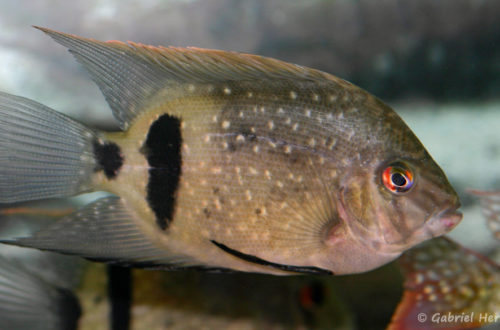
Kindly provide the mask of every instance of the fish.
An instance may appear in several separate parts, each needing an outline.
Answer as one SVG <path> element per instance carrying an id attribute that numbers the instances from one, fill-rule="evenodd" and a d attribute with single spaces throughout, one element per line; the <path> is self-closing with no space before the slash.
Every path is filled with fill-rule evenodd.
<path id="1" fill-rule="evenodd" d="M 479 197 L 482 208 L 483 213 L 487 220 L 488 226 L 496 239 L 500 240 L 500 191 L 488 191 L 473 189 L 468 189 L 470 193 Z"/>
<path id="2" fill-rule="evenodd" d="M 170 270 L 191 268 L 209 271 L 236 271 L 286 275 L 302 273 L 336 275 L 365 272 L 392 261 L 409 248 L 425 240 L 447 233 L 461 221 L 460 201 L 444 173 L 410 129 L 392 109 L 376 97 L 344 80 L 317 70 L 265 57 L 228 51 L 143 45 L 139 43 L 114 41 L 102 42 L 40 27 L 36 27 L 66 48 L 83 66 L 100 89 L 120 126 L 120 132 L 105 132 L 87 127 L 67 116 L 29 99 L 4 93 L 0 93 L 0 203 L 69 197 L 93 191 L 110 193 L 29 236 L 3 239 L 2 243 L 81 256 L 91 260 L 136 267 Z"/>
<path id="3" fill-rule="evenodd" d="M 427 329 L 431 328 L 464 329 L 476 328 L 491 325 L 500 324 L 500 266 L 486 257 L 463 247 L 446 237 L 440 237 L 425 242 L 418 246 L 408 251 L 399 259 L 405 278 L 403 297 L 392 318 L 387 330 L 408 329 Z"/>

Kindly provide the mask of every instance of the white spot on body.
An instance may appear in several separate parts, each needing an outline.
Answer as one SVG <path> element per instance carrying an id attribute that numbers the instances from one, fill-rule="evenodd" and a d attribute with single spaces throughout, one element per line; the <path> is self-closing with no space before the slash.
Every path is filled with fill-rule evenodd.
<path id="1" fill-rule="evenodd" d="M 239 113 L 239 118 L 244 118 L 244 113 L 245 112 L 241 111 Z"/>
<path id="2" fill-rule="evenodd" d="M 212 121 L 215 123 L 219 122 L 218 121 L 218 117 L 219 116 L 215 115 L 212 117 Z"/>
<path id="3" fill-rule="evenodd" d="M 279 107 L 277 111 L 278 114 L 283 114 L 284 113 L 284 109 L 280 107 Z"/>
<path id="4" fill-rule="evenodd" d="M 256 146 L 253 146 L 253 152 L 255 153 L 259 153 L 260 151 L 260 147 L 258 145 L 254 145 Z"/>
<path id="5" fill-rule="evenodd" d="M 252 200 L 252 194 L 250 190 L 246 190 L 245 193 L 246 198 L 248 201 Z"/>
<path id="6" fill-rule="evenodd" d="M 294 123 L 292 127 L 293 132 L 294 131 L 297 131 L 299 126 L 299 124 L 298 123 Z"/>
<path id="7" fill-rule="evenodd" d="M 287 154 L 290 154 L 292 151 L 292 147 L 290 145 L 286 145 L 284 148 L 284 152 Z"/>
<path id="8" fill-rule="evenodd" d="M 248 225 L 244 223 L 239 223 L 237 226 L 237 230 L 241 232 L 244 232 L 248 230 Z"/>
<path id="9" fill-rule="evenodd" d="M 261 216 L 267 216 L 268 212 L 267 214 L 267 210 L 266 207 L 261 207 Z"/>
<path id="10" fill-rule="evenodd" d="M 331 94 L 330 96 L 329 94 L 328 100 L 329 102 L 333 102 L 337 101 L 337 95 Z"/>
<path id="11" fill-rule="evenodd" d="M 314 147 L 316 146 L 316 142 L 315 138 L 310 138 L 308 141 L 308 143 L 310 147 Z"/>
<path id="12" fill-rule="evenodd" d="M 272 120 L 268 122 L 268 126 L 269 130 L 273 130 L 274 128 L 274 123 Z"/>
<path id="13" fill-rule="evenodd" d="M 206 136 L 205 134 L 204 141 L 206 143 L 210 143 L 211 137 L 208 133 Z"/>
<path id="14" fill-rule="evenodd" d="M 293 101 L 294 100 L 297 98 L 297 93 L 293 91 L 291 91 L 290 93 L 290 97 Z"/>
<path id="15" fill-rule="evenodd" d="M 255 168 L 251 167 L 249 167 L 249 173 L 252 175 L 257 175 L 258 173 L 258 172 Z"/>
<path id="16" fill-rule="evenodd" d="M 239 142 L 245 142 L 245 138 L 244 136 L 240 134 L 240 135 L 237 136 L 236 141 Z"/>
<path id="17" fill-rule="evenodd" d="M 310 109 L 306 109 L 304 113 L 306 117 L 310 117 L 311 115 L 311 110 Z"/>
<path id="18" fill-rule="evenodd" d="M 220 200 L 217 197 L 215 200 L 214 198 L 214 203 L 216 210 L 221 210 L 222 207 L 221 206 Z"/>
<path id="19" fill-rule="evenodd" d="M 194 84 L 189 84 L 187 90 L 188 88 L 188 91 L 192 93 L 192 92 L 196 91 L 194 90 L 196 89 Z"/>
<path id="20" fill-rule="evenodd" d="M 224 129 L 228 129 L 230 127 L 231 123 L 229 121 L 225 120 L 222 122 L 222 128 Z"/>
<path id="21" fill-rule="evenodd" d="M 313 101 L 319 102 L 318 101 L 320 100 L 320 96 L 318 94 L 314 93 L 312 96 Z"/>
<path id="22" fill-rule="evenodd" d="M 223 90 L 224 94 L 229 95 L 231 94 L 231 90 L 230 88 L 226 86 Z"/>
<path id="23" fill-rule="evenodd" d="M 247 96 L 248 98 L 252 98 L 253 97 L 253 93 L 251 92 L 247 92 Z"/>
<path id="24" fill-rule="evenodd" d="M 191 153 L 190 152 L 190 149 L 187 143 L 183 143 L 182 146 L 183 151 L 187 154 Z"/>
<path id="25" fill-rule="evenodd" d="M 211 170 L 212 173 L 214 174 L 218 174 L 222 173 L 222 168 L 220 167 L 213 167 Z"/>
<path id="26" fill-rule="evenodd" d="M 290 125 L 292 121 L 290 117 L 287 117 L 285 121 L 285 124 Z"/>
<path id="27" fill-rule="evenodd" d="M 265 170 L 265 172 L 264 172 L 267 179 L 270 180 L 271 180 L 272 176 L 271 172 L 269 170 Z"/>

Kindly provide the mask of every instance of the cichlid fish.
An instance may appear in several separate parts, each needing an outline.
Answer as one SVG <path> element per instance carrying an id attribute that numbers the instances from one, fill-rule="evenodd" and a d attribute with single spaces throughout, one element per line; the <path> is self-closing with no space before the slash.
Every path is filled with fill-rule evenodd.
<path id="1" fill-rule="evenodd" d="M 473 189 L 469 189 L 469 192 L 479 197 L 482 208 L 483 213 L 487 220 L 487 223 L 495 238 L 500 239 L 500 191 L 486 191 Z"/>
<path id="2" fill-rule="evenodd" d="M 490 325 L 496 329 L 495 324 L 500 325 L 500 316 L 498 312 L 500 305 L 500 266 L 486 257 L 465 248 L 445 237 L 426 242 L 407 252 L 399 259 L 405 278 L 405 291 L 401 302 L 395 312 L 388 330 L 409 329 L 432 329 L 436 328 L 457 329 L 466 329 L 484 327 Z"/>
<path id="3" fill-rule="evenodd" d="M 410 247 L 422 241 L 448 232 L 461 220 L 458 197 L 444 174 L 412 132 L 392 109 L 362 89 L 327 73 L 260 56 L 195 48 L 154 47 L 136 43 L 102 42 L 39 28 L 71 52 L 99 86 L 121 127 L 123 132 L 105 133 L 90 129 L 65 116 L 31 100 L 0 93 L 0 202 L 5 203 L 70 196 L 94 190 L 106 191 L 116 195 L 100 199 L 32 236 L 3 242 L 17 245 L 78 255 L 91 259 L 135 266 L 171 269 L 194 267 L 280 274 L 305 273 L 347 274 L 367 271 L 393 260 Z"/>

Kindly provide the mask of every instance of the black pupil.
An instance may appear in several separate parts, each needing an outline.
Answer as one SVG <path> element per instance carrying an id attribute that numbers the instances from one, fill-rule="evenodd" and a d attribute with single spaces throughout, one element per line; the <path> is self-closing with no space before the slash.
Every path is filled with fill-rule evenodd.
<path id="1" fill-rule="evenodd" d="M 400 187 L 405 186 L 407 182 L 405 176 L 400 173 L 393 173 L 391 177 L 391 179 L 394 185 Z"/>

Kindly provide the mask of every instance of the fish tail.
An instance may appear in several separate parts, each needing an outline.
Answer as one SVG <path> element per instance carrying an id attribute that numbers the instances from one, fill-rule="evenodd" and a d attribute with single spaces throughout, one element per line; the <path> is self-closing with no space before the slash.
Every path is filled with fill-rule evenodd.
<path id="1" fill-rule="evenodd" d="M 0 203 L 8 203 L 71 196 L 86 191 L 93 190 L 92 177 L 97 165 L 96 156 L 94 150 L 99 141 L 97 133 L 72 119 L 41 104 L 28 99 L 0 92 Z"/>
<path id="2" fill-rule="evenodd" d="M 82 311 L 79 300 L 73 292 L 52 282 L 48 282 L 37 274 L 25 268 L 14 260 L 0 255 L 0 329 L 18 329 L 22 330 L 33 329 L 52 329 L 56 330 L 71 329 L 77 329 L 78 324 Z"/>

